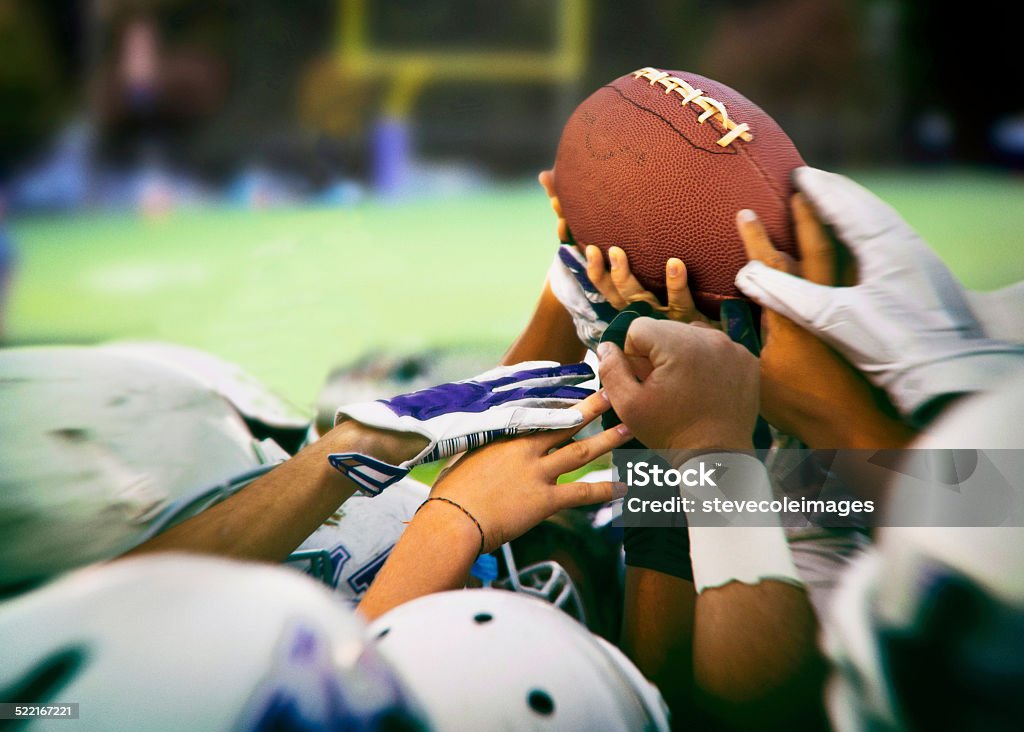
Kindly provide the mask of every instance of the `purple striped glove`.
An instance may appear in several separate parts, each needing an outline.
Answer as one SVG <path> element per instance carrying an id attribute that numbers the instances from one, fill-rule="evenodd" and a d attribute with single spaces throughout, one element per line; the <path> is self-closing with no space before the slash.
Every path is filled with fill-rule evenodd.
<path id="1" fill-rule="evenodd" d="M 586 273 L 586 260 L 573 244 L 562 244 L 557 251 L 548 273 L 548 282 L 554 295 L 571 316 L 579 339 L 589 350 L 595 350 L 608 324 L 619 312 L 615 309 L 590 281 Z"/>
<path id="2" fill-rule="evenodd" d="M 420 434 L 428 439 L 428 444 L 418 455 L 396 466 L 359 453 L 333 453 L 328 456 L 330 463 L 357 484 L 364 493 L 375 495 L 407 474 L 413 466 L 445 458 L 489 443 L 497 439 L 535 431 L 564 429 L 579 425 L 584 419 L 578 410 L 570 408 L 594 392 L 576 385 L 594 378 L 593 370 L 585 363 L 564 365 L 546 361 L 534 361 L 499 367 L 467 380 L 445 384 L 383 400 L 346 405 L 337 410 L 335 424 L 348 419 L 379 429 Z"/>

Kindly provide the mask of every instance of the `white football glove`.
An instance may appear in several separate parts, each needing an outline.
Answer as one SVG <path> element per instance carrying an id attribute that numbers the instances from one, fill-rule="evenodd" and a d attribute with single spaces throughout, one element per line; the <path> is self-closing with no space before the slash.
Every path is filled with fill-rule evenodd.
<path id="1" fill-rule="evenodd" d="M 586 275 L 586 260 L 573 244 L 561 244 L 548 271 L 548 281 L 553 293 L 572 318 L 579 339 L 589 350 L 595 350 L 608 324 L 618 312 L 595 287 Z"/>
<path id="2" fill-rule="evenodd" d="M 754 301 L 784 315 L 832 345 L 888 395 L 903 414 L 913 419 L 932 401 L 941 396 L 983 390 L 1008 372 L 1024 369 L 1024 347 L 988 337 L 970 309 L 962 286 L 916 232 L 889 205 L 846 177 L 803 166 L 794 173 L 797 187 L 808 197 L 823 222 L 831 227 L 857 260 L 860 282 L 855 287 L 829 287 L 818 285 L 771 268 L 756 260 L 749 263 L 738 272 L 735 284 Z"/>
<path id="3" fill-rule="evenodd" d="M 967 290 L 966 295 L 971 309 L 988 337 L 1020 344 L 1024 344 L 1024 280 L 996 291 L 986 292 Z"/>
<path id="4" fill-rule="evenodd" d="M 594 378 L 593 370 L 585 363 L 563 365 L 547 361 L 533 361 L 495 368 L 470 379 L 441 385 L 384 400 L 341 406 L 336 413 L 335 425 L 347 418 L 378 429 L 419 434 L 427 438 L 428 443 L 418 455 L 396 466 L 359 453 L 333 453 L 328 456 L 330 463 L 359 486 L 362 491 L 374 495 L 408 474 L 412 466 L 437 460 L 485 445 L 497 439 L 539 430 L 556 430 L 577 426 L 584 420 L 580 411 L 570 408 L 595 392 L 576 385 Z"/>

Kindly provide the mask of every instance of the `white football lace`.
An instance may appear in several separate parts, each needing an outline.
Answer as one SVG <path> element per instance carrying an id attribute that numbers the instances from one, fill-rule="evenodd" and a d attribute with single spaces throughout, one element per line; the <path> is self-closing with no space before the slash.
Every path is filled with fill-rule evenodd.
<path id="1" fill-rule="evenodd" d="M 738 123 L 730 119 L 724 105 L 715 99 L 705 96 L 701 90 L 695 88 L 683 79 L 652 67 L 646 67 L 633 72 L 634 78 L 649 80 L 650 85 L 660 84 L 665 87 L 665 95 L 674 92 L 682 98 L 681 107 L 691 103 L 697 104 L 703 111 L 697 118 L 698 123 L 703 124 L 711 117 L 715 117 L 727 132 L 717 142 L 718 146 L 727 147 L 738 138 L 748 142 L 754 140 L 747 123 Z"/>

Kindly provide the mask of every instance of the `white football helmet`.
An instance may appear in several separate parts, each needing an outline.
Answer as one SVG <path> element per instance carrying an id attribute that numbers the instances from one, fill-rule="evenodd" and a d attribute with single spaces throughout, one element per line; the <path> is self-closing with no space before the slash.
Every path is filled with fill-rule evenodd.
<path id="1" fill-rule="evenodd" d="M 0 530 L 0 590 L 10 592 L 63 571 L 119 555 L 163 529 L 228 496 L 288 456 L 272 441 L 256 441 L 236 411 L 210 387 L 177 369 L 109 350 L 84 347 L 40 347 L 0 350 Z"/>
<path id="2" fill-rule="evenodd" d="M 104 349 L 135 357 L 148 359 L 169 368 L 175 368 L 200 381 L 227 400 L 236 410 L 257 439 L 271 438 L 293 455 L 308 439 L 316 437 L 311 422 L 311 416 L 272 391 L 260 380 L 237 365 L 205 351 L 176 344 L 153 341 L 118 341 L 100 346 Z"/>
<path id="3" fill-rule="evenodd" d="M 417 711 L 393 674 L 366 642 L 364 625 L 328 591 L 296 573 L 268 566 L 181 555 L 161 555 L 90 567 L 0 604 L 0 643 L 5 661 L 0 666 L 0 700 L 49 704 L 78 702 L 80 718 L 71 726 L 87 730 L 233 730 L 424 730 Z"/>
<path id="4" fill-rule="evenodd" d="M 343 503 L 332 517 L 307 538 L 288 559 L 288 564 L 320 580 L 346 598 L 354 605 L 360 601 L 412 517 L 429 494 L 429 487 L 411 478 L 405 478 L 375 497 L 357 493 Z"/>
<path id="5" fill-rule="evenodd" d="M 620 651 L 547 603 L 512 592 L 481 589 L 439 593 L 408 602 L 379 617 L 369 628 L 378 650 L 421 703 L 431 727 L 439 731 L 475 729 L 630 730 L 668 730 L 667 709 L 659 693 Z"/>
<path id="6" fill-rule="evenodd" d="M 960 451 L 980 450 L 971 474 L 952 487 L 940 474 L 924 492 L 920 471 L 898 474 L 892 489 L 895 516 L 916 516 L 929 525 L 880 528 L 876 547 L 847 573 L 823 626 L 823 642 L 834 668 L 827 695 L 830 718 L 839 732 L 926 729 L 1017 730 L 1024 716 L 1024 573 L 1024 535 L 1019 508 L 1022 489 L 1018 456 L 1021 445 L 1019 422 L 1024 406 L 1024 379 L 1019 378 L 979 397 L 967 399 L 934 424 L 913 447 L 928 448 L 933 462 L 946 452 L 951 465 L 965 462 Z M 988 488 L 1005 510 L 1005 526 L 964 525 L 964 520 L 977 515 L 978 496 Z"/>

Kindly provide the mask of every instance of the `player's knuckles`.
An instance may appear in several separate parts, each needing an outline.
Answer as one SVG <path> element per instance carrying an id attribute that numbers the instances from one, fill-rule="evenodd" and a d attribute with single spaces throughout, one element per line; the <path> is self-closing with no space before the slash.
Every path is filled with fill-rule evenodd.
<path id="1" fill-rule="evenodd" d="M 559 450 L 559 458 L 564 463 L 578 467 L 584 465 L 599 453 L 598 446 L 594 444 L 594 438 L 584 440 L 574 441 Z"/>
<path id="2" fill-rule="evenodd" d="M 800 247 L 802 258 L 802 270 L 805 277 L 809 280 L 818 284 L 830 284 L 834 278 L 835 256 L 831 243 L 822 237 L 812 236 L 805 239 Z"/>
<path id="3" fill-rule="evenodd" d="M 798 248 L 803 255 L 825 256 L 831 256 L 834 251 L 832 244 L 817 221 L 808 215 L 798 226 Z"/>
<path id="4" fill-rule="evenodd" d="M 764 264 L 773 269 L 785 272 L 789 271 L 791 267 L 791 260 L 781 252 L 775 249 L 770 244 L 765 249 L 761 251 L 759 258 Z"/>
<path id="5" fill-rule="evenodd" d="M 610 271 L 610 280 L 623 295 L 626 290 L 632 290 L 635 279 L 623 265 L 615 263 Z"/>
<path id="6" fill-rule="evenodd" d="M 726 333 L 718 328 L 713 327 L 703 323 L 695 323 L 682 326 L 679 331 L 681 341 L 690 349 L 707 349 L 717 353 L 736 345 Z"/>
<path id="7" fill-rule="evenodd" d="M 602 493 L 611 494 L 610 483 L 606 489 L 605 484 L 597 483 L 576 482 L 562 485 L 561 493 L 562 505 L 568 507 L 581 506 L 599 502 L 606 499 L 602 498 Z"/>
<path id="8" fill-rule="evenodd" d="M 632 322 L 628 331 L 626 340 L 627 348 L 642 354 L 650 351 L 651 347 L 663 339 L 676 336 L 679 331 L 679 324 L 647 317 L 639 317 Z"/>

